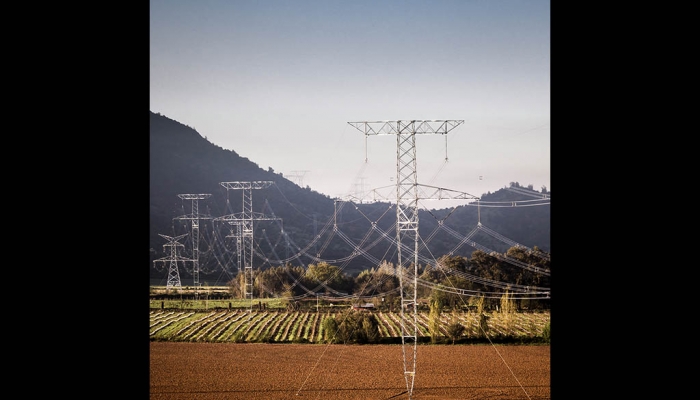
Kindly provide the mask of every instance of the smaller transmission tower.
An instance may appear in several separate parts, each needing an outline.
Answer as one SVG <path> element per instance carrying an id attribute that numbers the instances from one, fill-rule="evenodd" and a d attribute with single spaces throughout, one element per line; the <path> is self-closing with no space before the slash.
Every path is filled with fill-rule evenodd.
<path id="1" fill-rule="evenodd" d="M 264 189 L 275 183 L 272 181 L 253 181 L 251 182 L 219 182 L 222 186 L 229 190 L 242 190 L 243 194 L 243 209 L 241 213 L 236 213 L 216 218 L 213 220 L 225 222 L 236 227 L 236 233 L 229 236 L 236 238 L 238 249 L 239 271 L 241 270 L 240 265 L 241 257 L 243 260 L 244 284 L 242 289 L 244 297 L 250 300 L 250 304 L 249 308 L 252 312 L 254 279 L 253 260 L 253 247 L 254 221 L 265 220 L 276 220 L 280 218 L 270 217 L 263 214 L 253 212 L 252 199 L 252 190 L 260 189 Z"/>
<path id="2" fill-rule="evenodd" d="M 311 172 L 308 170 L 302 170 L 300 171 L 293 171 L 289 174 L 284 175 L 287 178 L 293 178 L 296 183 L 301 187 L 303 188 L 304 186 L 303 181 L 304 177 L 307 172 Z"/>
<path id="3" fill-rule="evenodd" d="M 355 190 L 355 198 L 360 199 L 360 203 L 362 200 L 365 196 L 365 177 L 358 177 L 359 183 L 354 184 Z"/>
<path id="4" fill-rule="evenodd" d="M 193 270 L 193 276 L 195 291 L 195 295 L 198 295 L 198 289 L 201 285 L 199 278 L 199 221 L 202 219 L 212 219 L 208 216 L 200 216 L 198 209 L 198 200 L 210 198 L 211 194 L 177 194 L 183 200 L 187 199 L 192 200 L 192 214 L 177 217 L 174 219 L 183 220 L 191 220 L 191 230 L 193 242 L 192 248 Z"/>
<path id="5" fill-rule="evenodd" d="M 180 261 L 184 262 L 193 260 L 178 256 L 177 247 L 183 247 L 185 246 L 177 241 L 188 235 L 184 234 L 176 237 L 167 236 L 162 234 L 158 234 L 162 237 L 169 241 L 168 243 L 163 245 L 164 250 L 168 247 L 170 247 L 170 255 L 153 261 L 155 262 L 169 262 L 168 277 L 166 287 L 167 289 L 176 288 L 181 288 L 181 282 L 177 263 Z"/>

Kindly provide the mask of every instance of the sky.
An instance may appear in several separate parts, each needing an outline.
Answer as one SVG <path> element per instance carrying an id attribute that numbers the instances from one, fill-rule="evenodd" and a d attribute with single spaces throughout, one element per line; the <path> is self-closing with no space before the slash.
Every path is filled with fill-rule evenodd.
<path id="1" fill-rule="evenodd" d="M 465 121 L 446 134 L 416 134 L 416 169 L 418 183 L 479 197 L 517 182 L 540 191 L 543 186 L 550 190 L 550 0 L 426 0 L 422 1 L 308 0 L 286 1 L 270 0 L 150 0 L 150 110 L 193 128 L 215 145 L 232 150 L 266 170 L 271 169 L 297 183 L 334 198 L 349 196 L 365 198 L 395 184 L 397 173 L 397 135 L 365 135 L 348 122 L 427 120 Z M 428 207 L 443 208 L 438 202 Z"/>

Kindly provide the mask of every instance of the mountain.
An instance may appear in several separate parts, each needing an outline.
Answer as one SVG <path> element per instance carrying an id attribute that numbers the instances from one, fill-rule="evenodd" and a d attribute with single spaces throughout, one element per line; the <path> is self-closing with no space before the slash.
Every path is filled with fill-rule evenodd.
<path id="1" fill-rule="evenodd" d="M 164 280 L 168 273 L 167 260 L 174 246 L 181 257 L 194 259 L 194 243 L 198 243 L 200 281 L 227 281 L 242 263 L 238 260 L 237 237 L 245 226 L 237 224 L 246 213 L 255 219 L 253 235 L 253 265 L 257 267 L 276 266 L 286 261 L 294 265 L 305 265 L 325 261 L 341 267 L 349 276 L 374 267 L 382 260 L 396 261 L 395 227 L 396 213 L 393 204 L 383 202 L 360 204 L 338 201 L 308 187 L 303 188 L 270 169 L 266 171 L 250 160 L 210 142 L 195 130 L 163 115 L 150 112 L 150 220 L 149 231 L 151 280 Z M 515 244 L 550 252 L 550 204 L 534 206 L 545 195 L 515 183 L 510 187 L 481 195 L 479 208 L 474 204 L 442 209 L 419 211 L 420 254 L 434 259 L 447 254 L 469 256 L 476 248 L 504 252 Z M 179 263 L 183 285 L 191 281 L 192 263 Z M 179 239 L 172 243 L 161 235 Z"/>

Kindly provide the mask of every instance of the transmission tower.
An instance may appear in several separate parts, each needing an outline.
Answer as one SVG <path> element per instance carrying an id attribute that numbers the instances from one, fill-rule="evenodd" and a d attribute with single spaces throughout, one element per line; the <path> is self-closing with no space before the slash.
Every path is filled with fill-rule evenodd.
<path id="1" fill-rule="evenodd" d="M 286 174 L 285 177 L 290 178 L 294 178 L 298 185 L 303 188 L 303 180 L 306 173 L 310 171 L 306 170 L 302 170 L 300 171 L 293 171 L 289 174 Z"/>
<path id="2" fill-rule="evenodd" d="M 261 213 L 254 213 L 252 210 L 252 190 L 257 189 L 264 189 L 275 183 L 272 181 L 254 181 L 252 182 L 221 182 L 220 184 L 228 190 L 242 190 L 243 194 L 243 208 L 242 213 L 237 213 L 216 218 L 215 221 L 222 221 L 236 226 L 236 235 L 230 235 L 236 238 L 239 264 L 239 272 L 240 268 L 241 253 L 242 254 L 244 275 L 244 286 L 243 284 L 244 298 L 250 299 L 250 304 L 249 308 L 252 312 L 254 275 L 253 271 L 253 222 L 261 220 L 277 220 L 278 218 L 272 217 L 268 217 Z"/>
<path id="3" fill-rule="evenodd" d="M 242 224 L 240 221 L 232 220 L 233 221 L 228 221 L 231 226 L 235 226 L 235 234 L 232 229 L 231 234 L 227 235 L 226 238 L 232 238 L 236 240 L 237 257 L 237 261 L 236 265 L 240 268 L 241 262 L 241 251 L 243 247 L 242 242 L 243 235 L 242 234 Z"/>
<path id="4" fill-rule="evenodd" d="M 192 253 L 193 265 L 193 275 L 195 291 L 195 295 L 198 295 L 198 288 L 202 285 L 199 281 L 199 223 L 200 219 L 211 219 L 211 217 L 199 215 L 198 206 L 198 200 L 210 198 L 211 194 L 178 194 L 178 197 L 184 200 L 192 200 L 192 214 L 177 217 L 174 219 L 183 220 L 191 220 L 191 228 L 193 243 Z"/>
<path id="5" fill-rule="evenodd" d="M 188 235 L 184 234 L 176 237 L 167 236 L 162 234 L 158 234 L 169 242 L 163 246 L 163 248 L 170 247 L 170 255 L 153 261 L 155 262 L 164 262 L 169 261 L 168 277 L 166 286 L 167 290 L 174 287 L 181 288 L 181 282 L 177 265 L 177 261 L 192 261 L 191 259 L 183 258 L 178 255 L 177 248 L 179 246 L 184 248 L 184 244 L 178 243 L 178 240 Z"/>
<path id="6" fill-rule="evenodd" d="M 354 184 L 355 190 L 355 197 L 359 199 L 363 199 L 365 195 L 365 177 L 358 177 L 359 183 Z"/>
<path id="7" fill-rule="evenodd" d="M 428 198 L 477 198 L 466 193 L 422 185 L 432 191 L 427 196 L 418 183 L 416 163 L 416 134 L 446 134 L 464 122 L 463 120 L 418 120 L 400 121 L 354 122 L 347 123 L 365 134 L 365 138 L 371 135 L 395 135 L 397 140 L 396 171 L 396 232 L 399 280 L 401 289 L 401 321 L 402 349 L 404 364 L 404 373 L 409 399 L 411 399 L 414 385 L 416 368 L 418 327 L 417 310 L 418 247 L 419 243 L 418 226 L 418 200 Z M 403 252 L 407 252 L 406 263 L 408 267 L 409 256 L 413 253 L 413 276 L 403 269 Z M 404 313 L 412 310 L 412 330 L 406 326 L 407 318 Z M 458 193 L 455 197 L 451 193 Z M 412 241 L 412 251 L 410 245 Z"/>

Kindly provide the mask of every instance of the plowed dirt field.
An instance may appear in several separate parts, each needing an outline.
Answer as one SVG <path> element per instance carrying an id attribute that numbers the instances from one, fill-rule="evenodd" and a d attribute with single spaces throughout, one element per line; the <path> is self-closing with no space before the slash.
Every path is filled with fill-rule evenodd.
<path id="1" fill-rule="evenodd" d="M 338 399 L 357 400 L 380 399 L 409 399 L 403 364 L 402 347 L 412 356 L 412 347 L 399 345 L 248 344 L 215 343 L 150 342 L 150 400 L 289 399 Z M 419 345 L 412 399 L 440 399 L 537 400 L 550 399 L 550 345 Z"/>

